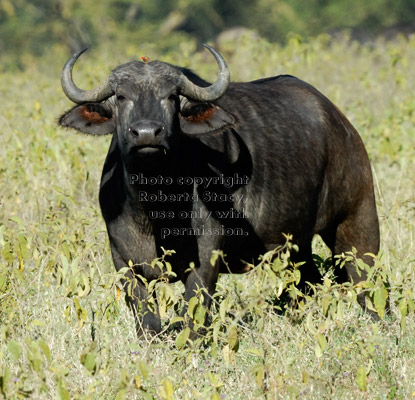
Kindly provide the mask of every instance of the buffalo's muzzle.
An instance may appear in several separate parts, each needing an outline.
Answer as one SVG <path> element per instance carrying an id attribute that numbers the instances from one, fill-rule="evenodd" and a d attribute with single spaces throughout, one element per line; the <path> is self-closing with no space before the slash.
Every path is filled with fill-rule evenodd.
<path id="1" fill-rule="evenodd" d="M 160 148 L 164 147 L 164 142 L 166 138 L 166 131 L 165 127 L 162 123 L 155 121 L 148 120 L 144 120 L 131 124 L 128 130 L 130 137 L 130 139 L 134 141 L 135 146 L 140 149 L 149 148 Z"/>

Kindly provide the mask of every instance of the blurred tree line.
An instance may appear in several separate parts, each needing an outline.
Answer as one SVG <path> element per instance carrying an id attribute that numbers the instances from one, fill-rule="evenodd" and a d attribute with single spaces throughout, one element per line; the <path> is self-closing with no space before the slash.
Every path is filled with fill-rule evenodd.
<path id="1" fill-rule="evenodd" d="M 387 28 L 415 31 L 415 0 L 409 0 L 218 0 L 69 0 L 0 0 L 0 57 L 6 54 L 17 58 L 23 54 L 38 56 L 54 46 L 64 46 L 73 51 L 85 45 L 111 43 L 115 45 L 126 41 L 139 43 L 144 41 L 163 43 L 163 46 L 171 46 L 177 41 L 192 37 L 200 42 L 215 39 L 220 32 L 233 27 L 245 27 L 272 41 L 284 42 L 288 33 L 293 32 L 307 38 L 323 32 L 333 33 L 345 29 L 376 34 Z"/>

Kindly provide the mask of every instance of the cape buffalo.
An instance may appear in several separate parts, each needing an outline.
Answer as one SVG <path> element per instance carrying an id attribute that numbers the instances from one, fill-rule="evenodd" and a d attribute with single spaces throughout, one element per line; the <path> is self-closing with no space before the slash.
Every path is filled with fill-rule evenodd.
<path id="1" fill-rule="evenodd" d="M 208 292 L 203 301 L 208 308 L 220 272 L 244 272 L 248 263 L 257 263 L 258 256 L 285 242 L 284 233 L 291 234 L 300 251 L 291 255 L 294 262 L 302 262 L 300 288 L 305 289 L 305 282 L 319 282 L 321 276 L 312 259 L 311 240 L 318 233 L 335 255 L 357 248 L 357 254 L 370 264 L 372 259 L 364 253 L 377 253 L 379 248 L 379 230 L 370 162 L 359 134 L 336 106 L 312 86 L 292 76 L 284 75 L 247 82 L 230 82 L 229 70 L 222 56 L 212 48 L 204 45 L 215 58 L 219 68 L 218 78 L 212 85 L 187 69 L 158 61 L 133 61 L 116 67 L 106 80 L 93 90 L 80 90 L 72 80 L 72 68 L 83 51 L 74 54 L 65 64 L 62 74 L 62 87 L 67 97 L 77 105 L 60 117 L 59 124 L 92 135 L 112 134 L 112 139 L 103 169 L 99 198 L 102 214 L 106 223 L 114 263 L 117 270 L 130 265 L 125 280 L 137 282 L 126 293 L 126 298 L 134 313 L 138 336 L 146 331 L 161 332 L 161 323 L 156 304 L 140 279 L 133 280 L 139 274 L 149 282 L 158 278 L 164 272 L 157 266 L 150 266 L 151 261 L 163 254 L 162 248 L 176 250 L 169 260 L 176 277 L 185 284 L 185 300 L 189 301 L 201 287 Z M 353 264 L 336 270 L 338 281 L 351 280 L 356 283 L 366 278 L 358 275 Z M 212 266 L 210 262 L 212 250 L 222 250 L 226 257 L 226 269 L 220 256 Z"/>

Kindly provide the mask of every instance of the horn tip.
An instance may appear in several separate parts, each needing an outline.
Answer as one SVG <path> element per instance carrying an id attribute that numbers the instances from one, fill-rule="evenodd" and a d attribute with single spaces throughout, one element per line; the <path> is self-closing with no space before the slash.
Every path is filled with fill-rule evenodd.
<path id="1" fill-rule="evenodd" d="M 74 57 L 78 58 L 80 56 L 90 48 L 90 46 L 87 46 L 79 50 L 74 53 Z"/>
<path id="2" fill-rule="evenodd" d="M 211 46 L 205 43 L 204 42 L 203 46 L 210 51 L 213 51 L 211 50 L 215 51 L 215 49 Z"/>

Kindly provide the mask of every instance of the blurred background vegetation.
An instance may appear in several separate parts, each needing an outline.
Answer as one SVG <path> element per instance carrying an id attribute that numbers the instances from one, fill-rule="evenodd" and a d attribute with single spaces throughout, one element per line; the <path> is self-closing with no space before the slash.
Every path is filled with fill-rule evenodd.
<path id="1" fill-rule="evenodd" d="M 380 35 L 393 36 L 397 33 L 410 33 L 415 31 L 415 0 L 373 0 L 365 2 L 360 0 L 103 0 L 0 0 L 0 63 L 3 68 L 23 68 L 37 58 L 57 48 L 72 52 L 86 45 L 119 47 L 126 43 L 138 45 L 155 42 L 161 51 L 176 47 L 179 42 L 191 40 L 198 44 L 203 42 L 226 39 L 230 40 L 247 31 L 273 42 L 285 43 L 290 34 L 294 33 L 306 39 L 324 33 L 334 34 L 348 29 L 353 38 L 366 41 Z"/>

